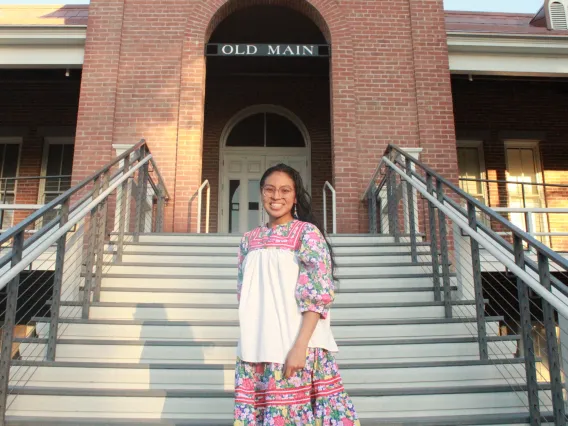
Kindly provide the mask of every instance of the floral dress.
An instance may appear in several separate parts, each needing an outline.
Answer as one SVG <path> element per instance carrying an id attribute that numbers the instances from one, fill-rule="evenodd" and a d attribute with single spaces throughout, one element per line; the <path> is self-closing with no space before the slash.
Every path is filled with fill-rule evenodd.
<path id="1" fill-rule="evenodd" d="M 312 224 L 295 220 L 287 224 L 269 228 L 264 225 L 244 235 L 240 245 L 238 259 L 238 289 L 240 331 L 235 376 L 235 393 L 234 426 L 287 426 L 324 425 L 351 426 L 360 424 L 352 402 L 344 389 L 333 353 L 338 350 L 330 328 L 330 308 L 334 295 L 331 261 L 327 244 L 319 230 Z M 302 313 L 307 311 L 318 312 L 321 317 L 309 342 L 305 367 L 289 379 L 284 378 L 283 365 L 301 327 Z"/>

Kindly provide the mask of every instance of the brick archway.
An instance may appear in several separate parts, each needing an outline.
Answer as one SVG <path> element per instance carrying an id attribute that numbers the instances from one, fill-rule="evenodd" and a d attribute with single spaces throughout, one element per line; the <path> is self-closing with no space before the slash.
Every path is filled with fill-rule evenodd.
<path id="1" fill-rule="evenodd" d="M 356 175 L 358 168 L 356 125 L 356 108 L 351 33 L 342 10 L 334 0 L 202 0 L 194 9 L 188 19 L 182 53 L 181 88 L 179 109 L 176 178 L 175 182 L 174 231 L 186 232 L 188 212 L 191 208 L 189 229 L 193 232 L 196 228 L 194 206 L 189 206 L 189 201 L 201 183 L 205 86 L 205 66 L 204 47 L 212 32 L 220 22 L 236 10 L 246 7 L 265 4 L 289 7 L 306 15 L 316 23 L 332 47 L 332 53 L 330 67 L 332 140 L 334 185 L 338 194 L 337 203 L 342 222 L 339 232 L 358 232 L 358 215 L 359 201 L 351 188 L 361 180 Z"/>

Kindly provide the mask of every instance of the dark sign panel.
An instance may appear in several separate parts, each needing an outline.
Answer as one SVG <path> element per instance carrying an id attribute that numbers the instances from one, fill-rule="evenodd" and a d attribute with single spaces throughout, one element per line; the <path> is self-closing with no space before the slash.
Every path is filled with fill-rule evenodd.
<path id="1" fill-rule="evenodd" d="M 207 44 L 206 56 L 239 56 L 288 57 L 328 57 L 330 50 L 328 45 L 314 45 L 308 44 L 304 45 L 292 44 Z"/>

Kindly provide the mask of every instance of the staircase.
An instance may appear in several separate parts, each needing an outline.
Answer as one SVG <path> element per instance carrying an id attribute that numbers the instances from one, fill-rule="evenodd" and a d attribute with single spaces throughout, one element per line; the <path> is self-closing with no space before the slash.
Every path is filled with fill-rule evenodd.
<path id="1" fill-rule="evenodd" d="M 138 242 L 126 244 L 121 262 L 116 262 L 116 243 L 107 244 L 100 300 L 91 304 L 89 319 L 81 319 L 81 299 L 62 301 L 55 362 L 45 361 L 49 318 L 36 318 L 37 336 L 20 340 L 20 359 L 13 361 L 6 417 L 8 425 L 231 425 L 232 419 L 235 350 L 238 331 L 236 292 L 236 254 L 239 236 L 163 234 L 141 234 Z M 364 425 L 523 425 L 529 423 L 524 360 L 515 356 L 519 336 L 499 336 L 499 317 L 486 317 L 490 355 L 490 361 L 480 361 L 476 327 L 475 300 L 453 300 L 453 318 L 446 319 L 443 302 L 435 302 L 429 243 L 417 242 L 418 262 L 411 262 L 411 245 L 403 235 L 399 242 L 387 235 L 340 235 L 333 237 L 340 280 L 332 313 L 333 331 L 340 347 L 337 358 L 346 387 Z M 551 408 L 541 406 L 542 422 L 548 425 L 545 415 Z M 452 293 L 457 290 L 456 277 L 452 277 Z M 540 393 L 549 390 L 541 385 Z M 511 376 L 517 385 L 511 386 Z"/>

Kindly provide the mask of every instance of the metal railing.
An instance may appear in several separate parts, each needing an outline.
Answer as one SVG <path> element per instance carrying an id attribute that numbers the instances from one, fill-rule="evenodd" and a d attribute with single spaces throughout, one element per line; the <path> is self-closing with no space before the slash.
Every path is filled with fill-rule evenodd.
<path id="1" fill-rule="evenodd" d="M 508 180 L 461 178 L 459 180 L 461 189 L 499 213 L 511 222 L 528 233 L 536 237 L 540 241 L 556 250 L 568 251 L 568 208 L 563 207 L 568 194 L 568 185 Z M 501 233 L 500 224 L 487 217 L 481 215 L 479 219 L 496 231 Z"/>
<path id="2" fill-rule="evenodd" d="M 0 357 L 0 426 L 4 426 L 9 394 L 26 385 L 39 361 L 54 361 L 58 342 L 69 324 L 61 321 L 71 318 L 88 318 L 92 303 L 100 301 L 101 284 L 104 272 L 115 262 L 120 262 L 127 244 L 138 241 L 141 233 L 162 231 L 165 205 L 169 195 L 146 143 L 144 139 L 132 148 L 116 158 L 100 170 L 57 197 L 0 236 L 0 245 L 4 248 L 0 260 L 0 314 L 4 317 Z M 27 239 L 25 234 L 48 215 L 55 216 L 50 220 L 45 220 L 32 236 Z M 15 338 L 14 333 L 19 326 L 27 330 L 24 336 Z"/>
<path id="3" fill-rule="evenodd" d="M 502 380 L 526 407 L 528 423 L 539 426 L 543 418 L 556 425 L 566 425 L 564 375 L 568 366 L 568 260 L 422 163 L 394 145 L 389 145 L 363 196 L 368 205 L 370 232 L 392 235 L 394 241 L 410 246 L 410 261 L 432 279 L 435 303 L 442 307 L 446 318 L 466 320 L 468 332 L 478 345 L 478 350 L 474 356 L 482 362 L 494 365 L 502 376 Z M 511 237 L 511 242 L 492 230 L 480 217 L 487 217 Z"/>
<path id="4" fill-rule="evenodd" d="M 0 227 L 5 228 L 12 227 L 14 216 L 6 213 L 15 210 L 28 210 L 23 208 L 15 209 L 9 209 L 4 206 L 14 204 L 19 206 L 24 204 L 16 204 L 18 190 L 17 185 L 21 182 L 30 182 L 34 183 L 34 189 L 41 193 L 39 203 L 44 204 L 50 196 L 54 197 L 64 192 L 70 187 L 71 181 L 71 176 L 67 175 L 56 175 L 52 176 L 28 176 L 6 177 L 0 178 L 0 212 Z M 57 190 L 49 186 L 48 183 L 56 183 Z M 4 223 L 6 217 L 8 217 L 10 222 L 8 226 Z"/>
<path id="5" fill-rule="evenodd" d="M 205 227 L 205 233 L 209 233 L 210 215 L 211 186 L 210 185 L 209 180 L 205 180 L 199 188 L 197 192 L 197 233 L 201 233 L 202 209 L 202 197 L 203 189 L 207 188 L 206 197 Z"/>
<path id="6" fill-rule="evenodd" d="M 323 221 L 324 231 L 327 232 L 327 197 L 326 188 L 331 192 L 332 200 L 332 207 L 331 205 L 332 213 L 332 233 L 335 234 L 337 233 L 336 208 L 336 192 L 332 185 L 327 181 L 326 181 L 322 190 L 323 194 Z"/>

